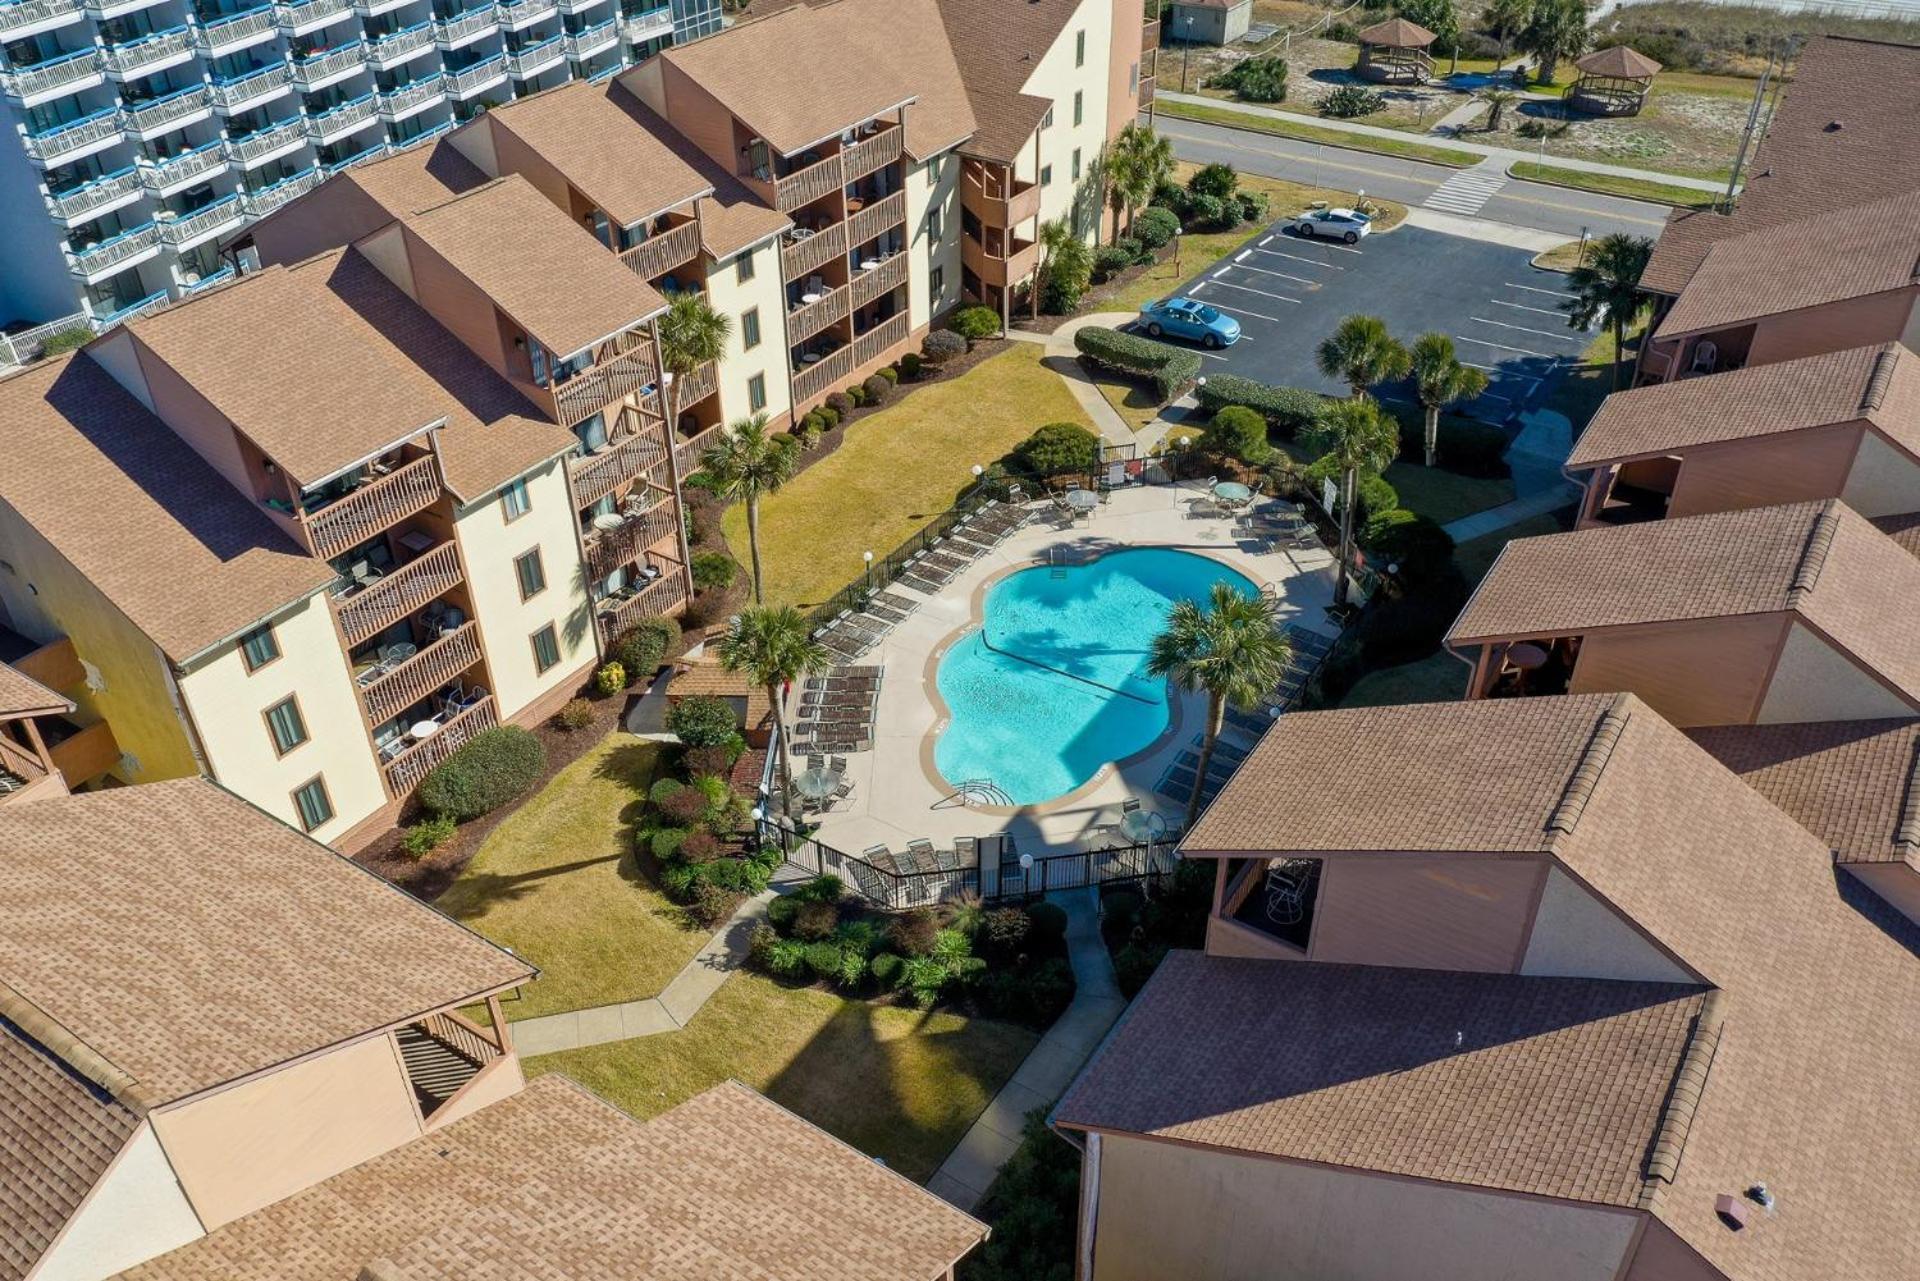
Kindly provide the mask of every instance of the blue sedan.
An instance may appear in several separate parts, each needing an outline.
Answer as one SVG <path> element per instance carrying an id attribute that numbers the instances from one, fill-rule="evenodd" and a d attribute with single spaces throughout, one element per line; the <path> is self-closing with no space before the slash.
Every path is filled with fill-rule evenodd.
<path id="1" fill-rule="evenodd" d="M 1150 336 L 1157 338 L 1168 335 L 1199 342 L 1211 349 L 1232 345 L 1242 336 L 1239 321 L 1207 304 L 1185 297 L 1174 296 L 1141 307 L 1140 324 Z"/>

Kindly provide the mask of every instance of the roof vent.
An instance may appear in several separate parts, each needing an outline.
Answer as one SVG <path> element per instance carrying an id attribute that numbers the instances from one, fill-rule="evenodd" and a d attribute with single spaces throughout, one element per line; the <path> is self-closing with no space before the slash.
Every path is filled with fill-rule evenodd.
<path id="1" fill-rule="evenodd" d="M 1862 414 L 1882 409 L 1896 366 L 1896 344 L 1890 343 L 1876 354 L 1860 407 Z"/>
<path id="2" fill-rule="evenodd" d="M 1715 1208 L 1716 1214 L 1725 1226 L 1736 1232 L 1743 1229 L 1747 1222 L 1747 1209 L 1745 1201 L 1740 1197 L 1730 1194 L 1721 1194 L 1716 1199 Z"/>
<path id="3" fill-rule="evenodd" d="M 1824 132 L 1832 133 L 1841 131 L 1845 128 L 1843 121 L 1836 119 L 1829 122 L 1824 128 Z"/>
<path id="4" fill-rule="evenodd" d="M 1756 1182 L 1746 1190 L 1746 1196 L 1764 1210 L 1772 1211 L 1775 1198 L 1764 1182 Z"/>

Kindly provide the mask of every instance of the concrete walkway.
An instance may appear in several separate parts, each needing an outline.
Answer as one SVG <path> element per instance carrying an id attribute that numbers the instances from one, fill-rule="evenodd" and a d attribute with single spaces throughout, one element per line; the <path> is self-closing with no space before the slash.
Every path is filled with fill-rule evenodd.
<path id="1" fill-rule="evenodd" d="M 1501 147 L 1327 118 L 1309 117 L 1264 106 L 1215 99 L 1163 90 L 1157 94 L 1158 100 L 1215 108 L 1362 137 L 1415 143 L 1438 150 L 1458 153 L 1463 163 L 1475 163 L 1475 158 L 1492 158 L 1506 168 L 1516 163 L 1543 163 L 1543 156 L 1535 151 Z M 1544 163 L 1560 168 L 1592 174 L 1629 178 L 1716 194 L 1724 192 L 1726 183 L 1570 157 L 1544 156 Z"/>
<path id="2" fill-rule="evenodd" d="M 657 997 L 514 1021 L 509 1028 L 516 1052 L 527 1057 L 679 1030 L 689 1022 L 734 971 L 744 964 L 752 929 L 765 918 L 768 904 L 776 893 L 771 889 L 747 900 Z"/>
<path id="3" fill-rule="evenodd" d="M 1571 423 L 1565 416 L 1547 409 L 1533 409 L 1521 415 L 1522 430 L 1510 446 L 1506 456 L 1512 472 L 1516 496 L 1514 500 L 1452 521 L 1442 527 L 1458 543 L 1489 534 L 1576 502 L 1580 491 L 1559 470 L 1571 452 Z"/>
<path id="4" fill-rule="evenodd" d="M 965 1212 L 975 1210 L 1001 1168 L 1021 1143 L 1023 1121 L 1032 1110 L 1048 1108 L 1060 1097 L 1125 1009 L 1109 956 L 1099 931 L 1097 890 L 1089 888 L 1048 895 L 1048 899 L 1068 911 L 1067 947 L 1077 986 L 1073 1001 L 997 1095 L 929 1181 L 927 1189 Z"/>
<path id="5" fill-rule="evenodd" d="M 1080 366 L 1072 338 L 1079 329 L 1089 325 L 1115 328 L 1132 322 L 1137 316 L 1131 312 L 1100 312 L 1072 318 L 1049 335 L 1010 329 L 1005 335 L 1010 339 L 1044 346 L 1046 366 L 1059 376 L 1108 443 L 1123 444 L 1135 441 L 1135 433 Z"/>

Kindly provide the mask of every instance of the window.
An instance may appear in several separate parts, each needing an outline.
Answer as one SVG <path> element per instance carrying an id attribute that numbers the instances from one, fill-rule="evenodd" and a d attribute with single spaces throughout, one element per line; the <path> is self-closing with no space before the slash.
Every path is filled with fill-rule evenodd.
<path id="1" fill-rule="evenodd" d="M 1083 102 L 1084 96 L 1083 91 L 1076 90 L 1073 99 L 1073 124 L 1077 127 L 1083 123 Z"/>
<path id="2" fill-rule="evenodd" d="M 292 793 L 292 798 L 303 830 L 310 833 L 333 818 L 334 812 L 322 778 L 317 776 Z"/>
<path id="3" fill-rule="evenodd" d="M 943 236 L 943 207 L 939 204 L 934 204 L 929 210 L 927 227 L 929 238 L 934 241 L 939 241 Z"/>
<path id="4" fill-rule="evenodd" d="M 1081 176 L 1082 168 L 1082 150 L 1076 147 L 1071 154 L 1071 181 L 1078 182 Z"/>
<path id="5" fill-rule="evenodd" d="M 747 384 L 749 396 L 750 410 L 754 412 L 758 412 L 765 409 L 767 404 L 765 377 L 764 373 L 757 373 L 749 379 Z"/>
<path id="6" fill-rule="evenodd" d="M 750 350 L 760 344 L 761 338 L 760 320 L 757 307 L 749 309 L 742 314 L 742 337 L 744 350 Z"/>
<path id="7" fill-rule="evenodd" d="M 1054 116 L 1053 108 L 1050 106 L 1045 113 L 1039 127 L 1043 131 L 1053 126 Z"/>
<path id="8" fill-rule="evenodd" d="M 737 283 L 745 283 L 752 280 L 755 274 L 754 251 L 750 250 L 741 254 L 737 261 L 736 272 Z"/>
<path id="9" fill-rule="evenodd" d="M 264 714 L 277 754 L 283 756 L 308 741 L 309 736 L 295 698 L 290 696 L 271 707 Z"/>
<path id="10" fill-rule="evenodd" d="M 514 563 L 521 599 L 525 601 L 537 595 L 547 587 L 540 550 L 536 547 L 515 558 Z"/>
<path id="11" fill-rule="evenodd" d="M 1075 64 L 1076 68 L 1083 67 L 1085 62 L 1086 48 L 1086 31 L 1076 32 L 1076 45 Z"/>
<path id="12" fill-rule="evenodd" d="M 537 672 L 544 673 L 559 663 L 561 658 L 554 624 L 548 624 L 535 633 L 530 638 L 536 662 Z"/>
<path id="13" fill-rule="evenodd" d="M 243 635 L 240 644 L 244 664 L 247 672 L 253 672 L 277 659 L 281 653 L 270 625 L 263 625 Z"/>
<path id="14" fill-rule="evenodd" d="M 1130 65 L 1130 74 L 1128 95 L 1131 97 L 1137 94 L 1140 86 L 1140 64 L 1136 61 Z"/>
<path id="15" fill-rule="evenodd" d="M 596 413 L 591 417 L 574 425 L 572 430 L 580 444 L 582 451 L 590 453 L 607 444 L 609 439 L 604 413 Z"/>
<path id="16" fill-rule="evenodd" d="M 502 490 L 502 505 L 506 520 L 510 522 L 518 519 L 530 510 L 530 497 L 524 479 L 516 479 Z"/>
<path id="17" fill-rule="evenodd" d="M 933 266 L 929 273 L 929 287 L 931 296 L 937 300 L 944 294 L 944 266 Z"/>
<path id="18" fill-rule="evenodd" d="M 1041 167 L 1039 181 L 1041 186 L 1044 187 L 1051 185 L 1052 179 L 1052 165 L 1046 165 Z"/>

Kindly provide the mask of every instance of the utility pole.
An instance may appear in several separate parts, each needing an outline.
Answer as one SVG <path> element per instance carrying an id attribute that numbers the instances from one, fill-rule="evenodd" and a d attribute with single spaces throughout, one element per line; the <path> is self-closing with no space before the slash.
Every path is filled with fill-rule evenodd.
<path id="1" fill-rule="evenodd" d="M 1192 17 L 1190 12 L 1182 12 L 1182 17 L 1185 33 L 1182 38 L 1183 52 L 1182 62 L 1181 93 L 1189 92 L 1188 79 L 1188 65 L 1192 40 L 1191 40 Z"/>
<path id="2" fill-rule="evenodd" d="M 1723 204 L 1724 210 L 1731 211 L 1739 181 L 1756 131 L 1760 122 L 1768 84 L 1773 75 L 1776 49 L 1774 44 L 1770 42 L 1768 64 L 1756 85 L 1754 97 L 1733 166 Z"/>

